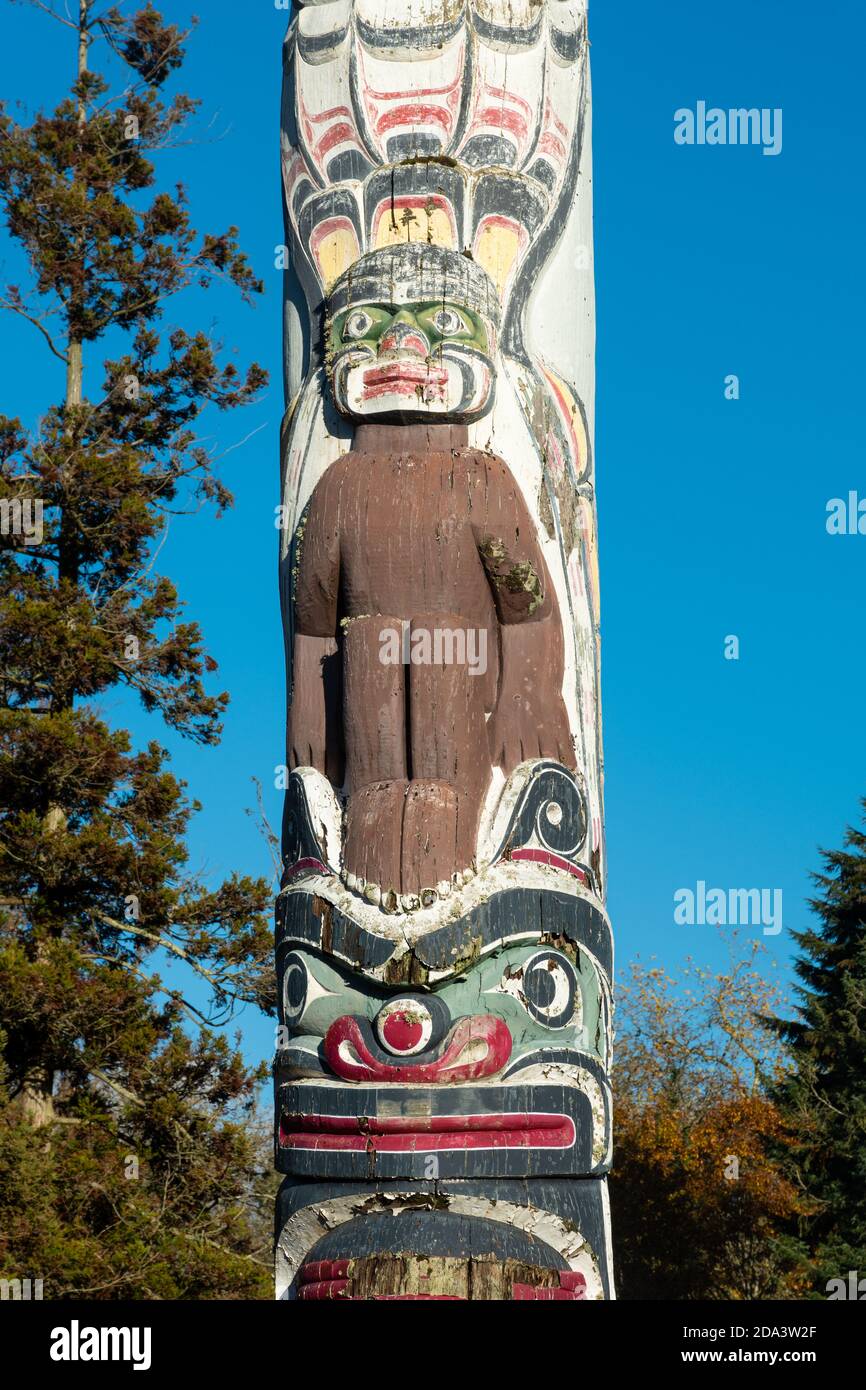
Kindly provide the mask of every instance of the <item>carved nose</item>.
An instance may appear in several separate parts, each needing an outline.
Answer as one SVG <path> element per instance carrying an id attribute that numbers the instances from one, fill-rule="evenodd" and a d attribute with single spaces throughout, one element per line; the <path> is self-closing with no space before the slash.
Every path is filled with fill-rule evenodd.
<path id="1" fill-rule="evenodd" d="M 394 1000 L 385 1005 L 375 1020 L 375 1030 L 381 1044 L 388 1052 L 397 1056 L 410 1056 L 422 1052 L 430 1045 L 434 1030 L 434 1020 L 430 1008 L 424 1000 L 406 997 Z"/>
<path id="2" fill-rule="evenodd" d="M 430 354 L 430 346 L 426 337 L 414 323 L 396 321 L 381 336 L 378 343 L 378 356 L 391 352 L 411 353 L 426 359 Z"/>
<path id="3" fill-rule="evenodd" d="M 333 1023 L 326 1034 L 323 1047 L 326 1061 L 334 1074 L 347 1081 L 394 1082 L 409 1084 L 437 1084 L 473 1081 L 497 1074 L 509 1059 L 513 1039 L 506 1023 L 492 1015 L 464 1017 L 457 1021 L 437 1047 L 429 1048 L 416 1055 L 411 1052 L 397 1052 L 394 1044 L 416 1038 L 415 1030 L 425 1025 L 416 1016 L 417 1001 L 395 1000 L 382 1022 L 381 1033 L 377 1024 L 378 1040 L 366 1018 L 346 1015 Z"/>

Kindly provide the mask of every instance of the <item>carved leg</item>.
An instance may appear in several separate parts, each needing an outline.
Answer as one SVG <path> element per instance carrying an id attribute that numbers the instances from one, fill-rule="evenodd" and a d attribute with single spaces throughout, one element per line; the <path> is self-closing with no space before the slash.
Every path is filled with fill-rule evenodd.
<path id="1" fill-rule="evenodd" d="M 405 709 L 405 669 L 401 661 L 383 660 L 382 631 L 402 631 L 400 618 L 371 616 L 349 622 L 344 641 L 344 723 L 347 783 L 349 788 L 343 856 L 344 871 L 350 886 L 356 886 L 355 879 L 372 886 L 369 894 L 375 899 L 376 889 L 399 891 L 401 883 L 401 846 L 403 807 L 407 784 Z"/>
<path id="2" fill-rule="evenodd" d="M 469 620 L 452 613 L 435 613 L 413 617 L 411 628 L 412 663 L 409 668 L 409 728 L 411 785 L 404 816 L 402 861 L 404 892 L 419 893 L 469 868 L 474 856 L 481 799 L 491 772 L 487 748 L 481 652 L 486 655 L 488 640 L 486 629 L 483 646 Z"/>
<path id="3" fill-rule="evenodd" d="M 344 644 L 344 731 L 346 750 L 346 773 L 349 790 L 353 792 L 371 783 L 405 779 L 408 775 L 406 749 L 405 670 L 401 660 L 383 659 L 382 633 L 388 631 L 401 632 L 400 618 L 374 616 L 351 619 L 346 629 Z"/>

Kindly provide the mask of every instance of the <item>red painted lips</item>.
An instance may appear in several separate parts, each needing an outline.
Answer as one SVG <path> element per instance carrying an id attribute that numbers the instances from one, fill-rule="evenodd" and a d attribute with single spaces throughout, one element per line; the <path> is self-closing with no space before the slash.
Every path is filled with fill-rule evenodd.
<path id="1" fill-rule="evenodd" d="M 282 1112 L 278 1142 L 283 1149 L 297 1150 L 389 1153 L 513 1149 L 570 1149 L 577 1139 L 574 1120 L 560 1113 L 504 1111 L 462 1114 L 380 1115 Z M 404 1086 L 477 1081 L 500 1072 L 511 1054 L 512 1038 L 506 1023 L 491 1015 L 462 1018 L 452 1027 L 437 1058 L 420 1061 L 387 1062 L 371 1051 L 367 1021 L 347 1015 L 333 1023 L 325 1036 L 324 1051 L 331 1070 L 345 1082 L 400 1083 Z M 392 1015 L 401 1030 L 413 1025 L 408 1003 Z M 327 1093 L 317 1089 L 317 1098 L 325 1100 Z"/>
<path id="2" fill-rule="evenodd" d="M 363 393 L 365 400 L 388 394 L 402 394 L 417 397 L 418 388 L 439 396 L 448 386 L 448 373 L 446 368 L 434 366 L 419 358 L 393 360 L 370 368 L 363 373 Z"/>
<path id="3" fill-rule="evenodd" d="M 465 1115 L 407 1116 L 382 1118 L 361 1116 L 310 1114 L 282 1115 L 280 1125 L 280 1147 L 291 1149 L 361 1152 L 369 1150 L 384 1153 L 526 1148 L 539 1149 L 569 1148 L 575 1143 L 575 1128 L 572 1120 L 562 1114 L 501 1112 Z"/>
<path id="4" fill-rule="evenodd" d="M 354 1276 L 361 1261 L 340 1259 L 309 1262 L 299 1269 L 297 1283 L 297 1299 L 304 1301 L 353 1300 L 394 1301 L 470 1301 L 462 1294 L 426 1293 L 422 1292 L 378 1294 L 374 1291 L 366 1295 L 356 1294 Z M 561 1270 L 554 1275 L 557 1281 L 554 1285 L 535 1285 L 527 1283 L 512 1283 L 511 1300 L 564 1301 L 585 1301 L 587 1297 L 587 1286 L 584 1274 L 571 1270 Z"/>

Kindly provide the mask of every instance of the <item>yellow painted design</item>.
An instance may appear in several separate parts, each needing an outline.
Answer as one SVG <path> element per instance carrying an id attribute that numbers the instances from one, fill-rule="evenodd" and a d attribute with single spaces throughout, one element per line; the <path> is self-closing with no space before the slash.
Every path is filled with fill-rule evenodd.
<path id="1" fill-rule="evenodd" d="M 573 461 L 576 474 L 581 478 L 586 468 L 588 456 L 588 443 L 583 415 L 578 405 L 574 391 L 566 382 L 548 367 L 544 366 L 542 371 L 553 389 L 556 404 L 564 423 L 574 437 L 576 456 Z"/>
<path id="2" fill-rule="evenodd" d="M 599 576 L 598 553 L 594 509 L 588 498 L 581 498 L 579 506 L 581 517 L 581 527 L 585 550 L 588 560 L 589 579 L 591 591 L 590 595 L 592 611 L 597 623 L 599 611 Z"/>
<path id="3" fill-rule="evenodd" d="M 497 288 L 500 298 L 504 297 L 505 290 L 511 277 L 520 250 L 520 239 L 519 230 L 515 227 L 508 227 L 495 223 L 484 223 L 476 236 L 474 251 L 474 258 L 490 276 Z"/>
<path id="4" fill-rule="evenodd" d="M 354 230 L 349 226 L 337 227 L 323 238 L 316 248 L 315 255 L 324 287 L 327 292 L 342 273 L 348 269 L 359 256 L 360 250 Z"/>
<path id="5" fill-rule="evenodd" d="M 389 207 L 382 211 L 377 224 L 375 243 L 376 249 L 406 242 L 423 242 L 457 250 L 449 216 L 444 208 L 433 205 L 401 208 L 398 204 L 393 210 Z"/>

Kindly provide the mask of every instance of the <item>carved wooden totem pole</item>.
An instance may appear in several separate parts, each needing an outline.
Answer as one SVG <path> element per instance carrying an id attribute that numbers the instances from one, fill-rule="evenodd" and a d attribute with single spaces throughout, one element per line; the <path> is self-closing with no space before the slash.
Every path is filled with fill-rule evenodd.
<path id="1" fill-rule="evenodd" d="M 595 510 L 591 453 L 594 335 L 591 247 L 590 94 L 585 0 L 325 0 L 300 6 L 286 37 L 282 156 L 289 268 L 285 304 L 287 410 L 282 439 L 284 515 L 281 579 L 289 675 L 289 767 L 276 944 L 282 1026 L 275 1066 L 277 1167 L 286 1175 L 278 1203 L 277 1296 L 292 1299 L 596 1299 L 613 1297 L 606 1183 L 611 1154 L 610 1048 L 612 935 L 604 904 Z"/>

